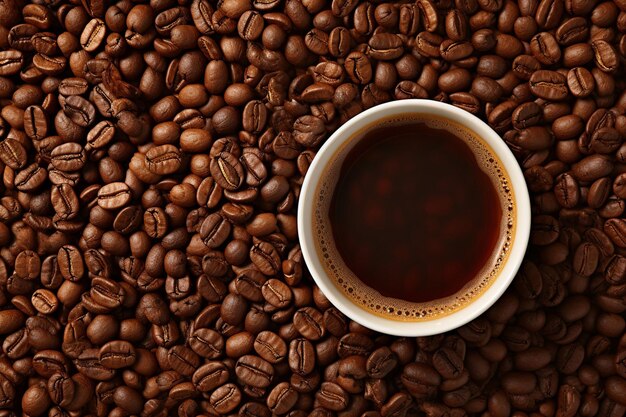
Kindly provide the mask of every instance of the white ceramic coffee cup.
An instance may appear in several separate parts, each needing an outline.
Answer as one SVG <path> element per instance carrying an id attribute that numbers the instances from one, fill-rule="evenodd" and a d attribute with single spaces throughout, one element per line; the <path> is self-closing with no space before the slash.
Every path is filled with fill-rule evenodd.
<path id="1" fill-rule="evenodd" d="M 529 238 L 531 219 L 529 196 L 522 172 L 515 158 L 500 136 L 485 123 L 470 113 L 448 104 L 430 100 L 412 99 L 386 103 L 367 110 L 354 117 L 336 130 L 320 149 L 309 168 L 299 196 L 298 219 L 298 226 L 301 249 L 308 268 L 317 284 L 334 306 L 354 321 L 379 332 L 401 336 L 424 336 L 442 333 L 461 326 L 474 319 L 489 308 L 505 291 L 514 278 L 523 259 Z M 516 206 L 516 225 L 512 237 L 509 253 L 499 273 L 490 286 L 468 304 L 450 314 L 432 318 L 426 321 L 398 321 L 372 313 L 351 301 L 327 274 L 316 248 L 316 236 L 313 230 L 315 209 L 317 204 L 317 189 L 330 161 L 339 149 L 352 148 L 360 139 L 354 135 L 365 127 L 371 125 L 377 121 L 407 114 L 416 114 L 421 117 L 430 115 L 434 117 L 447 119 L 459 124 L 483 140 L 493 153 L 498 157 L 510 180 L 514 205 Z"/>

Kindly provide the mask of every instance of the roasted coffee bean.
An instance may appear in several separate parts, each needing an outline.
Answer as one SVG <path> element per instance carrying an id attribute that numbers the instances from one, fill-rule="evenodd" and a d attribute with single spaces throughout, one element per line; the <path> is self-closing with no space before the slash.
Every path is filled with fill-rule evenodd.
<path id="1" fill-rule="evenodd" d="M 236 375 L 247 385 L 260 388 L 265 388 L 271 384 L 274 374 L 274 370 L 271 364 L 263 359 L 253 355 L 243 355 L 237 362 L 235 369 Z"/>
<path id="2" fill-rule="evenodd" d="M 46 289 L 39 289 L 32 293 L 31 302 L 34 308 L 40 313 L 45 315 L 50 314 L 56 311 L 59 305 L 59 301 L 54 293 Z"/>
<path id="3" fill-rule="evenodd" d="M 594 52 L 594 59 L 597 67 L 602 71 L 610 73 L 616 70 L 618 65 L 616 52 L 613 46 L 604 40 L 599 40 L 601 39 L 590 42 Z"/>
<path id="4" fill-rule="evenodd" d="M 584 68 L 578 67 L 574 68 L 568 72 L 567 79 L 568 86 L 572 94 L 577 97 L 585 97 L 589 95 L 594 91 L 595 83 L 594 79 L 591 73 Z"/>
<path id="5" fill-rule="evenodd" d="M 325 333 L 325 329 L 322 320 L 323 316 L 319 311 L 311 307 L 305 307 L 295 312 L 293 319 L 294 325 L 300 334 L 310 340 L 317 340 L 323 337 Z"/>
<path id="6" fill-rule="evenodd" d="M 102 365 L 108 368 L 114 369 L 118 369 L 130 366 L 135 363 L 136 357 L 136 353 L 134 348 L 130 343 L 123 341 L 113 341 L 104 345 L 99 352 L 99 359 Z"/>
<path id="7" fill-rule="evenodd" d="M 390 60 L 398 58 L 403 54 L 402 40 L 397 35 L 381 33 L 380 34 L 376 34 L 371 37 L 368 44 L 368 55 L 375 59 L 382 60 Z"/>
<path id="8" fill-rule="evenodd" d="M 27 107 L 24 113 L 24 131 L 29 137 L 35 140 L 42 140 L 47 135 L 48 129 L 48 124 L 47 117 L 42 107 L 34 105 Z"/>
<path id="9" fill-rule="evenodd" d="M 289 346 L 288 360 L 289 366 L 294 373 L 301 375 L 306 375 L 312 372 L 315 366 L 315 351 L 311 342 L 305 339 L 300 338 L 292 341 Z"/>
<path id="10" fill-rule="evenodd" d="M 626 224 L 620 219 L 608 219 L 604 224 L 604 231 L 614 244 L 619 247 L 626 247 Z"/>
<path id="11" fill-rule="evenodd" d="M 266 276 L 272 276 L 276 274 L 280 267 L 280 256 L 277 250 L 271 243 L 265 242 L 261 242 L 251 247 L 249 256 L 253 264 Z M 276 296 L 279 299 L 273 304 L 280 308 L 284 302 L 289 302 L 291 293 L 287 286 L 286 290 L 281 286 L 276 288 L 276 284 L 268 284 L 273 280 L 269 280 L 262 288 L 268 288 L 268 294 L 273 294 L 266 296 L 264 290 L 264 297 L 269 301 Z M 275 282 L 282 284 L 279 280 Z"/>
<path id="12" fill-rule="evenodd" d="M 229 372 L 228 368 L 221 362 L 208 362 L 200 367 L 193 373 L 192 379 L 194 386 L 201 392 L 209 392 L 222 385 L 228 380 Z"/>
<path id="13" fill-rule="evenodd" d="M 223 385 L 212 392 L 209 399 L 211 405 L 218 413 L 225 414 L 235 409 L 241 401 L 242 396 L 241 392 L 237 386 L 231 383 Z"/>
<path id="14" fill-rule="evenodd" d="M 15 50 L 5 50 L 0 52 L 0 76 L 7 76 L 17 74 L 21 70 L 23 63 L 24 58 L 22 52 Z"/>
<path id="15" fill-rule="evenodd" d="M 131 198 L 131 192 L 129 187 L 126 183 L 120 182 L 115 182 L 107 184 L 98 190 L 97 203 L 99 206 L 105 209 L 112 210 L 120 208 L 127 204 Z"/>
<path id="16" fill-rule="evenodd" d="M 541 32 L 533 37 L 530 42 L 530 48 L 533 55 L 540 63 L 549 66 L 555 64 L 561 60 L 561 50 L 554 36 L 548 32 Z"/>
<path id="17" fill-rule="evenodd" d="M 365 54 L 358 52 L 353 52 L 346 56 L 344 66 L 348 75 L 353 82 L 359 84 L 365 84 L 369 83 L 372 77 L 373 73 L 370 61 Z"/>
<path id="18" fill-rule="evenodd" d="M 68 220 L 77 217 L 80 205 L 79 199 L 76 195 L 73 188 L 69 184 L 63 183 L 52 187 L 51 198 L 50 196 L 52 204 L 58 217 L 63 220 Z"/>
<path id="19" fill-rule="evenodd" d="M 146 154 L 146 159 L 147 167 L 153 174 L 162 175 L 174 173 L 180 168 L 181 162 L 181 155 L 177 148 L 172 145 L 166 144 L 150 149 Z"/>
<path id="20" fill-rule="evenodd" d="M 263 285 L 261 289 L 262 293 L 264 299 L 273 306 L 279 308 L 283 308 L 287 306 L 291 303 L 292 297 L 292 293 L 289 287 L 284 283 L 276 279 L 268 279 Z"/>
<path id="21" fill-rule="evenodd" d="M 168 362 L 171 367 L 180 374 L 188 377 L 191 376 L 200 364 L 199 356 L 190 348 L 180 345 L 176 345 L 169 349 L 167 353 Z"/>
<path id="22" fill-rule="evenodd" d="M 84 149 L 78 143 L 65 143 L 54 148 L 50 154 L 52 166 L 57 169 L 64 172 L 78 171 L 85 165 L 86 157 Z"/>
<path id="23" fill-rule="evenodd" d="M 266 404 L 273 413 L 278 415 L 285 414 L 292 409 L 298 400 L 298 393 L 290 386 L 288 382 L 281 382 L 272 389 L 267 396 Z"/>
<path id="24" fill-rule="evenodd" d="M 567 172 L 557 177 L 555 185 L 554 192 L 559 205 L 566 208 L 572 208 L 578 205 L 580 198 L 580 188 L 575 178 Z"/>
<path id="25" fill-rule="evenodd" d="M 573 166 L 572 174 L 579 180 L 584 181 L 593 181 L 604 176 L 609 174 L 613 168 L 613 164 L 610 159 L 602 155 L 594 155 L 584 158 Z"/>
<path id="26" fill-rule="evenodd" d="M 214 158 L 211 159 L 210 166 L 211 174 L 217 183 L 225 190 L 237 190 L 241 185 L 244 178 L 244 171 L 239 161 L 230 153 L 226 152 L 222 152 Z"/>
<path id="27" fill-rule="evenodd" d="M 559 73 L 554 71 L 540 70 L 533 73 L 530 78 L 530 86 L 532 93 L 541 98 L 552 101 L 559 101 L 565 99 L 568 93 L 567 82 L 566 77 Z"/>
<path id="28" fill-rule="evenodd" d="M 79 96 L 72 95 L 65 99 L 62 106 L 65 113 L 70 119 L 73 122 L 77 125 L 83 127 L 87 127 L 93 123 L 95 116 L 95 108 L 89 101 Z"/>
<path id="29" fill-rule="evenodd" d="M 84 274 L 84 263 L 79 249 L 70 245 L 65 245 L 59 249 L 57 257 L 58 268 L 61 274 L 66 280 L 73 281 L 77 281 L 81 279 Z"/>
<path id="30" fill-rule="evenodd" d="M 368 375 L 373 378 L 383 378 L 395 368 L 398 362 L 395 354 L 387 347 L 381 347 L 376 350 L 369 356 L 366 367 Z"/>
<path id="31" fill-rule="evenodd" d="M 254 344 L 254 348 L 258 355 L 270 363 L 277 363 L 282 361 L 287 355 L 287 347 L 284 341 L 276 334 L 270 331 L 261 331 L 256 337 Z"/>
<path id="32" fill-rule="evenodd" d="M 330 382 L 323 382 L 316 396 L 316 400 L 325 408 L 333 411 L 340 411 L 345 409 L 348 405 L 349 398 L 347 393 L 337 384 Z"/>
<path id="33" fill-rule="evenodd" d="M 609 154 L 617 150 L 620 146 L 622 142 L 622 139 L 619 133 L 616 129 L 608 127 L 601 127 L 603 128 L 596 129 L 591 138 L 590 147 L 593 151 L 602 154 Z"/>
<path id="34" fill-rule="evenodd" d="M 458 377 L 463 370 L 463 364 L 461 359 L 456 353 L 449 349 L 445 348 L 436 351 L 433 356 L 433 364 L 439 373 L 445 378 L 452 379 Z"/>

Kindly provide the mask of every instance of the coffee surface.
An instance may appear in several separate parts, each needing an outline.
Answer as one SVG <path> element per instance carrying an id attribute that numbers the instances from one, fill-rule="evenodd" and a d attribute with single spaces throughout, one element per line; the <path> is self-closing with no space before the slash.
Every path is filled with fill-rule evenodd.
<path id="1" fill-rule="evenodd" d="M 430 127 L 423 121 L 393 126 L 373 127 L 348 154 L 344 160 L 329 212 L 336 247 L 347 266 L 364 283 L 385 296 L 413 302 L 426 302 L 451 296 L 475 279 L 492 257 L 500 236 L 502 209 L 498 193 L 491 178 L 480 167 L 473 152 L 463 140 L 447 130 Z"/>
<path id="2" fill-rule="evenodd" d="M 517 223 L 515 197 L 508 174 L 490 146 L 472 130 L 449 119 L 429 114 L 407 113 L 377 120 L 355 132 L 330 158 L 316 188 L 316 204 L 313 217 L 313 229 L 317 254 L 327 275 L 336 288 L 351 302 L 372 314 L 396 321 L 429 321 L 457 312 L 471 304 L 492 285 L 506 264 Z"/>

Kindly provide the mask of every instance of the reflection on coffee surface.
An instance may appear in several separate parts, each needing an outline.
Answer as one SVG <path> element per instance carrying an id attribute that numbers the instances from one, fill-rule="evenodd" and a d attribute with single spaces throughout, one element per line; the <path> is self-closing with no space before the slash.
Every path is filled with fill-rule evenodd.
<path id="1" fill-rule="evenodd" d="M 445 119 L 410 117 L 388 121 L 367 127 L 350 141 L 353 145 L 339 151 L 325 173 L 319 189 L 320 204 L 316 214 L 315 227 L 326 268 L 338 287 L 354 302 L 378 314 L 404 320 L 424 320 L 451 313 L 469 303 L 489 286 L 497 275 L 507 254 L 513 232 L 515 211 L 508 179 L 499 161 L 485 143 L 472 132 Z"/>

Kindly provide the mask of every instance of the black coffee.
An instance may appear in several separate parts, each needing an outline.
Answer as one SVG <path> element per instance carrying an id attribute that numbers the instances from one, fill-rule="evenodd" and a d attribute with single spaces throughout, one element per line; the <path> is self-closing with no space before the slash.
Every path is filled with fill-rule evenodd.
<path id="1" fill-rule="evenodd" d="M 422 122 L 414 121 L 403 125 L 376 127 L 370 130 L 348 154 L 343 163 L 329 210 L 330 221 L 337 250 L 348 268 L 364 283 L 384 296 L 419 303 L 436 300 L 453 295 L 474 279 L 492 258 L 501 235 L 502 202 L 490 176 L 480 168 L 474 153 L 465 141 L 449 131 L 430 127 Z"/>

